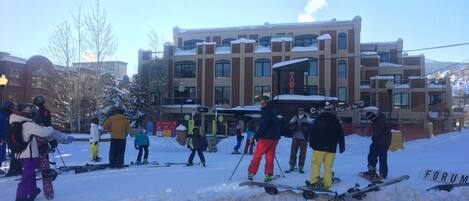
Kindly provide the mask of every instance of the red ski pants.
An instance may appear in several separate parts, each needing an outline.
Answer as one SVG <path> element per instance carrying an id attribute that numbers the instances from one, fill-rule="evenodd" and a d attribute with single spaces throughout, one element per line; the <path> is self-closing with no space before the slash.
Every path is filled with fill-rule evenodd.
<path id="1" fill-rule="evenodd" d="M 250 164 L 248 168 L 248 174 L 251 175 L 255 175 L 257 172 L 263 155 L 265 154 L 266 161 L 265 164 L 264 174 L 267 175 L 273 175 L 275 153 L 278 140 L 259 139 L 258 142 L 257 146 Z"/>

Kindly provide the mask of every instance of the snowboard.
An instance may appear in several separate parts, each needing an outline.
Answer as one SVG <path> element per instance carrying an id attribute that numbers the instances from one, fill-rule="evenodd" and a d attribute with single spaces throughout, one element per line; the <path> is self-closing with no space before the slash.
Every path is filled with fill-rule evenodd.
<path id="1" fill-rule="evenodd" d="M 381 188 L 386 186 L 395 184 L 409 179 L 409 175 L 404 175 L 397 178 L 386 180 L 385 180 L 381 183 L 372 183 L 367 186 L 367 187 L 363 188 L 359 188 L 359 185 L 357 184 L 353 187 L 349 189 L 344 193 L 338 196 L 336 200 L 347 200 L 351 198 L 360 200 L 364 198 L 368 192 L 379 191 L 380 189 Z"/>
<path id="2" fill-rule="evenodd" d="M 40 153 L 39 156 L 39 168 L 41 171 L 42 176 L 43 192 L 45 198 L 49 200 L 53 199 L 54 197 L 54 191 L 52 181 L 52 176 L 51 178 L 48 174 L 50 168 L 49 159 L 49 153 L 47 152 L 43 153 Z M 37 143 L 40 144 L 40 142 Z"/>
<path id="3" fill-rule="evenodd" d="M 100 170 L 104 170 L 109 168 L 110 166 L 110 164 L 87 164 L 84 166 L 78 167 L 74 169 L 75 174 L 77 174 L 89 172 Z M 129 165 L 123 165 L 122 168 L 130 167 L 129 166 Z"/>
<path id="4" fill-rule="evenodd" d="M 154 162 L 146 164 L 139 164 L 132 162 L 131 162 L 130 166 L 137 166 L 152 167 L 171 167 L 171 165 L 167 164 L 160 164 L 156 162 Z"/>
<path id="5" fill-rule="evenodd" d="M 469 185 L 469 183 L 465 183 L 461 184 L 447 184 L 437 185 L 432 187 L 426 190 L 429 191 L 434 190 L 441 191 L 445 191 L 449 192 L 453 190 L 454 188 L 459 187 L 468 187 Z"/>
<path id="6" fill-rule="evenodd" d="M 239 186 L 255 186 L 264 188 L 265 192 L 271 195 L 275 195 L 280 191 L 277 189 L 281 189 L 286 191 L 290 190 L 291 191 L 295 190 L 297 191 L 301 191 L 304 198 L 307 199 L 313 199 L 317 198 L 320 194 L 336 196 L 336 192 L 323 188 L 315 187 L 299 186 L 295 186 L 279 184 L 268 183 L 262 182 L 250 181 L 246 181 L 241 183 L 240 182 Z"/>
<path id="7" fill-rule="evenodd" d="M 371 182 L 372 183 L 382 183 L 383 181 L 384 180 L 380 177 L 375 178 L 373 177 L 368 176 L 364 174 L 366 172 L 361 172 L 360 171 L 359 176 Z"/>

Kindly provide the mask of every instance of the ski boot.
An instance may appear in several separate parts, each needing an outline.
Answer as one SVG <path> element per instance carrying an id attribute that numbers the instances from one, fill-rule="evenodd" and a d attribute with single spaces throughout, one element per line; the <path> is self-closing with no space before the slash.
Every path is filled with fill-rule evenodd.
<path id="1" fill-rule="evenodd" d="M 146 159 L 141 163 L 144 165 L 149 164 L 149 163 Z"/>
<path id="2" fill-rule="evenodd" d="M 206 165 L 204 161 L 202 164 L 203 167 L 206 167 Z"/>
<path id="3" fill-rule="evenodd" d="M 305 184 L 308 188 L 322 188 L 322 186 L 321 182 L 311 183 L 308 179 L 307 181 L 306 179 Z"/>
<path id="4" fill-rule="evenodd" d="M 139 161 L 138 161 L 134 163 L 137 165 L 141 165 L 143 163 Z"/>
<path id="5" fill-rule="evenodd" d="M 240 154 L 242 153 L 237 150 L 235 150 L 231 153 L 234 154 Z"/>
<path id="6" fill-rule="evenodd" d="M 285 173 L 290 173 L 294 171 L 295 169 L 295 167 L 294 166 L 290 166 L 290 169 L 285 171 Z"/>
<path id="7" fill-rule="evenodd" d="M 253 181 L 254 179 L 254 175 L 248 175 L 248 179 L 249 181 Z"/>
<path id="8" fill-rule="evenodd" d="M 192 163 L 187 163 L 186 166 L 194 166 L 194 164 Z"/>
<path id="9" fill-rule="evenodd" d="M 299 167 L 299 172 L 300 174 L 304 174 L 305 172 L 304 173 L 304 168 L 303 167 Z"/>
<path id="10" fill-rule="evenodd" d="M 264 183 L 265 181 L 267 183 L 272 181 L 273 177 L 270 175 L 266 175 L 264 179 Z"/>

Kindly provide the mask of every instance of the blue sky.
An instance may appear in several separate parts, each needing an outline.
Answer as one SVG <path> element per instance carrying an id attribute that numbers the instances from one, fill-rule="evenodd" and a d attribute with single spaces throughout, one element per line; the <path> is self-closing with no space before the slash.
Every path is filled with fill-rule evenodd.
<path id="1" fill-rule="evenodd" d="M 388 0 L 384 1 L 372 0 L 242 0 L 235 1 L 219 0 L 140 0 L 136 1 L 118 0 L 101 0 L 101 5 L 105 8 L 119 42 L 119 46 L 114 58 L 129 63 L 128 74 L 134 74 L 137 70 L 137 53 L 139 48 L 148 49 L 147 34 L 151 29 L 155 29 L 166 40 L 172 40 L 172 27 L 189 28 L 216 27 L 262 24 L 266 22 L 273 23 L 297 22 L 299 14 L 303 14 L 303 19 L 320 21 L 335 18 L 339 20 L 349 20 L 359 14 L 362 18 L 361 42 L 380 41 L 394 41 L 401 37 L 404 41 L 404 49 L 411 49 L 457 43 L 469 42 L 469 3 L 462 0 L 439 1 L 435 0 Z M 86 12 L 94 5 L 95 0 L 0 0 L 0 51 L 10 52 L 14 55 L 27 58 L 36 54 L 43 54 L 49 37 L 59 23 L 66 20 L 72 23 L 71 12 L 75 10 L 77 6 L 81 1 Z M 464 46 L 444 49 L 419 52 L 413 54 L 425 54 L 427 58 L 444 61 L 460 61 L 469 58 L 469 46 Z"/>

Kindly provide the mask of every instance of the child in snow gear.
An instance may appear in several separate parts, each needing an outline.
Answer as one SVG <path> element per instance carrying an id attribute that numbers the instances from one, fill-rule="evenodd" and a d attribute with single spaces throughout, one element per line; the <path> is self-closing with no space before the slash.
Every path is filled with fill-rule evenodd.
<path id="1" fill-rule="evenodd" d="M 239 151 L 239 149 L 241 146 L 242 141 L 244 137 L 242 134 L 241 128 L 239 124 L 236 127 L 236 131 L 237 143 L 235 147 L 234 148 L 234 152 L 233 150 L 232 154 L 242 154 Z"/>
<path id="2" fill-rule="evenodd" d="M 205 137 L 201 135 L 198 127 L 194 127 L 193 130 L 193 134 L 189 136 L 189 140 L 188 141 L 187 146 L 191 151 L 191 153 L 188 160 L 187 166 L 193 166 L 193 160 L 195 156 L 196 151 L 197 153 L 203 166 L 205 167 L 205 158 L 203 152 L 207 147 L 208 143 Z"/>
<path id="3" fill-rule="evenodd" d="M 10 125 L 21 124 L 21 129 L 20 131 L 23 138 L 22 141 L 26 143 L 26 146 L 18 153 L 14 154 L 19 158 L 22 165 L 22 177 L 17 189 L 16 200 L 34 200 L 35 198 L 41 191 L 36 185 L 36 173 L 35 171 L 38 167 L 40 152 L 38 147 L 37 138 L 40 137 L 51 141 L 54 140 L 58 140 L 64 143 L 70 143 L 73 141 L 73 137 L 69 136 L 68 137 L 61 133 L 56 131 L 51 127 L 43 127 L 34 122 L 33 120 L 37 115 L 37 109 L 35 105 L 29 104 L 23 104 L 17 107 L 21 114 L 21 116 L 14 114 L 11 115 L 9 121 Z M 47 179 L 46 173 L 47 170 L 42 172 L 43 174 L 43 180 Z M 47 199 L 51 198 L 49 193 L 46 198 Z M 44 186 L 45 188 L 49 186 Z"/>
<path id="4" fill-rule="evenodd" d="M 90 157 L 91 161 L 97 162 L 101 161 L 101 158 L 98 156 L 99 152 L 99 148 L 100 132 L 99 119 L 95 117 L 91 120 L 90 129 L 90 135 L 89 139 L 90 143 Z"/>
<path id="5" fill-rule="evenodd" d="M 254 154 L 250 164 L 248 168 L 248 179 L 252 180 L 254 175 L 257 173 L 260 163 L 261 158 L 264 153 L 266 159 L 264 172 L 265 176 L 265 181 L 267 182 L 271 181 L 273 173 L 274 161 L 275 153 L 277 144 L 280 137 L 280 132 L 279 123 L 277 117 L 277 112 L 270 98 L 266 96 L 263 96 L 259 98 L 262 108 L 262 110 L 259 130 L 256 132 L 255 137 L 258 143 Z"/>
<path id="6" fill-rule="evenodd" d="M 249 148 L 249 154 L 252 155 L 253 153 L 253 149 L 255 145 L 255 141 L 254 136 L 257 129 L 257 126 L 255 120 L 251 120 L 248 124 L 248 128 L 246 131 L 246 141 L 245 145 L 244 154 L 247 154 Z"/>
<path id="7" fill-rule="evenodd" d="M 383 178 L 387 178 L 388 171 L 387 160 L 387 154 L 391 141 L 392 135 L 391 130 L 389 125 L 386 121 L 386 117 L 383 113 L 376 111 L 370 111 L 366 113 L 367 119 L 371 121 L 372 133 L 372 143 L 370 146 L 368 157 L 368 172 L 362 172 L 362 174 L 368 177 L 373 178 L 379 179 Z M 376 165 L 378 161 L 379 157 L 380 175 L 376 174 Z"/>
<path id="8" fill-rule="evenodd" d="M 308 115 L 304 111 L 304 107 L 299 107 L 297 115 L 293 116 L 289 123 L 290 127 L 293 130 L 292 141 L 290 159 L 290 169 L 286 171 L 288 173 L 294 171 L 296 163 L 298 149 L 300 152 L 298 159 L 298 169 L 300 173 L 304 173 L 304 164 L 306 156 L 307 146 L 309 138 L 309 133 L 312 121 Z"/>
<path id="9" fill-rule="evenodd" d="M 136 135 L 134 143 L 134 147 L 138 150 L 138 154 L 136 163 L 139 164 L 141 164 L 142 152 L 144 149 L 144 155 L 143 164 L 148 164 L 148 155 L 149 139 L 146 133 L 145 132 L 141 132 Z"/>
<path id="10" fill-rule="evenodd" d="M 340 153 L 344 153 L 345 149 L 344 135 L 341 124 L 334 113 L 334 106 L 328 102 L 326 102 L 324 110 L 315 120 L 312 127 L 311 135 L 309 140 L 310 146 L 314 151 L 311 161 L 311 175 L 309 181 L 305 181 L 307 185 L 315 186 L 319 185 L 320 172 L 321 166 L 324 162 L 324 167 L 323 188 L 331 188 L 333 180 L 332 169 L 337 147 L 337 144 L 339 144 Z"/>
<path id="11" fill-rule="evenodd" d="M 9 121 L 9 117 L 12 113 L 14 109 L 15 106 L 13 102 L 9 101 L 5 101 L 2 106 L 0 110 L 0 166 L 6 158 L 6 147 L 7 143 L 6 139 L 8 130 Z M 5 174 L 5 172 L 1 170 L 0 169 L 0 174 Z"/>
<path id="12" fill-rule="evenodd" d="M 111 132 L 111 143 L 110 147 L 109 158 L 110 168 L 122 168 L 124 163 L 124 158 L 126 143 L 126 138 L 127 134 L 130 130 L 130 126 L 128 121 L 123 114 L 123 110 L 117 109 L 115 114 L 105 120 L 103 124 L 103 128 Z"/>

